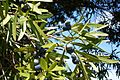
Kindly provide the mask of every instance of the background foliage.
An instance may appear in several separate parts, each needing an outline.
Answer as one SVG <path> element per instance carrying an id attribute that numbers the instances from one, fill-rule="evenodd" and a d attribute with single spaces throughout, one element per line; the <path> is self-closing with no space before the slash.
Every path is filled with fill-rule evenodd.
<path id="1" fill-rule="evenodd" d="M 0 41 L 0 75 L 1 73 L 0 79 L 3 80 L 38 80 L 36 79 L 43 80 L 57 80 L 55 79 L 62 80 L 68 79 L 71 80 L 91 80 L 91 78 L 95 78 L 104 79 L 105 75 L 110 65 L 114 64 L 114 65 L 118 64 L 118 60 L 114 58 L 111 58 L 111 54 L 98 47 L 98 45 L 104 41 L 106 42 L 105 37 L 109 35 L 100 31 L 100 29 L 107 27 L 109 25 L 105 25 L 92 23 L 88 20 L 84 23 L 82 21 L 84 17 L 85 16 L 81 16 L 78 21 L 74 24 L 72 26 L 69 21 L 63 24 L 65 25 L 60 27 L 47 26 L 47 19 L 55 15 L 51 14 L 51 10 L 48 11 L 47 9 L 41 7 L 42 3 L 39 1 L 43 1 L 41 0 L 33 0 L 19 1 L 7 0 L 5 1 L 1 1 L 0 4 Z M 71 66 L 75 64 L 75 69 L 71 69 L 69 64 L 69 63 L 66 62 L 67 59 L 71 60 L 73 64 Z"/>

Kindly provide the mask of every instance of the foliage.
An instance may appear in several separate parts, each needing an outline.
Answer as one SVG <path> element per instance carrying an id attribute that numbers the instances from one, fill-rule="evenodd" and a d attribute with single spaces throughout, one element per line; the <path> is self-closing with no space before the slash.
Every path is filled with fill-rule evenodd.
<path id="1" fill-rule="evenodd" d="M 110 59 L 110 55 L 105 56 L 104 53 L 108 53 L 102 49 L 98 46 L 104 39 L 105 36 L 109 36 L 107 34 L 99 31 L 101 29 L 107 27 L 107 25 L 103 25 L 91 23 L 89 23 L 89 19 L 85 24 L 81 22 L 81 18 L 76 24 L 72 25 L 71 26 L 69 22 L 65 24 L 65 26 L 60 29 L 56 27 L 46 27 L 47 22 L 46 19 L 51 17 L 53 15 L 46 9 L 40 8 L 41 2 L 39 2 L 43 0 L 28 0 L 25 2 L 19 2 L 19 4 L 16 2 L 7 0 L 5 1 L 1 1 L 0 4 L 0 41 L 1 39 L 0 48 L 0 72 L 1 74 L 0 79 L 3 80 L 3 79 L 8 80 L 6 79 L 13 80 L 45 80 L 55 80 L 53 79 L 63 80 L 67 79 L 72 80 L 89 80 L 93 77 L 95 78 L 100 77 L 100 79 L 104 77 L 99 75 L 101 71 L 101 75 L 102 73 L 102 69 L 99 69 L 99 64 L 109 64 L 118 63 L 119 61 L 112 59 Z M 74 70 L 70 68 L 69 63 L 66 62 L 66 60 L 71 60 L 75 66 Z M 102 52 L 98 53 L 94 50 L 98 50 Z"/>
<path id="2" fill-rule="evenodd" d="M 109 24 L 109 27 L 106 28 L 102 31 L 109 34 L 109 36 L 107 37 L 111 42 L 116 43 L 119 45 L 120 40 L 119 35 L 120 29 L 119 25 L 120 21 L 119 15 L 120 17 L 120 1 L 118 0 L 54 0 L 54 2 L 52 3 L 44 3 L 44 1 L 41 5 L 41 7 L 45 8 L 51 11 L 51 14 L 52 12 L 54 16 L 51 17 L 48 21 L 49 21 L 48 25 L 56 25 L 57 21 L 58 22 L 64 23 L 67 19 L 70 19 L 74 21 L 77 21 L 81 15 L 84 16 L 84 21 L 87 21 L 89 19 L 93 20 L 93 18 L 96 22 L 97 19 L 102 20 L 98 22 L 101 24 Z"/>

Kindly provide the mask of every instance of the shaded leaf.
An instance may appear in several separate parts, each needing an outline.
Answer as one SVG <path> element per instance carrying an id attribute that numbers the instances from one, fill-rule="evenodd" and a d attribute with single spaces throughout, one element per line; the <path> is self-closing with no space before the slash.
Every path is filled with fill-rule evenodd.
<path id="1" fill-rule="evenodd" d="M 100 62 L 100 60 L 94 55 L 89 54 L 84 52 L 80 52 L 76 50 L 77 53 L 82 55 L 89 60 L 95 62 Z"/>
<path id="2" fill-rule="evenodd" d="M 13 50 L 16 52 L 25 52 L 23 51 L 31 52 L 35 51 L 35 49 L 29 46 L 28 47 L 24 47 L 16 48 Z"/>
<path id="3" fill-rule="evenodd" d="M 48 40 L 46 35 L 44 33 L 42 29 L 41 31 L 41 29 L 37 24 L 37 23 L 33 21 L 33 23 L 35 26 L 40 35 L 41 35 L 47 40 Z"/>

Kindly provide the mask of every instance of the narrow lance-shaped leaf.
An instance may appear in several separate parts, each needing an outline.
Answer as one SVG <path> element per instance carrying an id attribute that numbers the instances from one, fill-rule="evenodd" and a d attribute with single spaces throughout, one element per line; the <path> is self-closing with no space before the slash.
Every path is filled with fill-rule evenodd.
<path id="1" fill-rule="evenodd" d="M 41 35 L 47 40 L 48 40 L 46 35 L 44 33 L 42 29 L 41 31 L 41 29 L 37 24 L 37 23 L 33 21 L 33 23 L 35 26 L 40 35 Z"/>
<path id="2" fill-rule="evenodd" d="M 89 77 L 85 66 L 82 60 L 78 54 L 78 52 L 76 50 L 75 52 L 78 57 L 80 62 L 80 66 L 83 71 L 83 75 L 85 80 L 89 80 Z"/>
<path id="3" fill-rule="evenodd" d="M 55 68 L 54 68 L 50 71 L 58 71 L 65 70 L 65 68 L 63 67 L 61 67 L 57 65 L 56 64 Z"/>
<path id="4" fill-rule="evenodd" d="M 10 18 L 11 18 L 9 14 L 7 14 L 6 18 L 1 22 L 1 26 L 3 26 L 7 24 L 9 22 Z"/>
<path id="5" fill-rule="evenodd" d="M 16 42 L 16 36 L 17 30 L 16 32 L 17 20 L 17 14 L 16 12 L 13 20 L 13 24 L 12 29 L 13 38 Z"/>
<path id="6" fill-rule="evenodd" d="M 89 22 L 89 19 L 87 22 L 79 32 L 78 34 L 82 34 L 81 33 L 85 28 Z"/>
<path id="7" fill-rule="evenodd" d="M 54 69 L 57 64 L 57 62 L 53 62 L 49 68 L 50 71 L 51 69 L 52 71 L 53 67 Z"/>
<path id="8" fill-rule="evenodd" d="M 78 50 L 74 51 L 76 52 L 81 55 L 82 55 L 89 60 L 95 62 L 100 62 L 100 61 L 95 55 L 91 55 L 84 52 L 79 52 Z"/>
<path id="9" fill-rule="evenodd" d="M 54 50 L 54 48 L 58 45 L 54 44 L 52 45 L 51 46 L 47 51 L 48 52 L 52 52 L 50 51 Z"/>
<path id="10" fill-rule="evenodd" d="M 119 61 L 118 60 L 114 60 L 103 57 L 99 56 L 97 56 L 99 60 L 103 61 L 101 62 L 110 63 L 118 63 Z"/>
<path id="11" fill-rule="evenodd" d="M 18 38 L 18 41 L 22 39 L 25 33 L 26 29 L 26 20 L 23 24 L 23 31 L 22 29 Z"/>
<path id="12" fill-rule="evenodd" d="M 99 30 L 103 28 L 108 27 L 108 25 L 97 24 L 93 23 L 90 23 L 86 26 L 90 27 L 94 27 L 96 32 L 98 30 Z"/>
<path id="13" fill-rule="evenodd" d="M 93 71 L 94 69 L 97 73 L 98 72 L 98 68 L 93 64 L 95 63 L 90 62 L 88 63 L 93 67 Z"/>
<path id="14" fill-rule="evenodd" d="M 101 32 L 89 32 L 84 35 L 89 37 L 90 36 L 98 37 L 99 36 L 108 36 L 108 34 Z"/>

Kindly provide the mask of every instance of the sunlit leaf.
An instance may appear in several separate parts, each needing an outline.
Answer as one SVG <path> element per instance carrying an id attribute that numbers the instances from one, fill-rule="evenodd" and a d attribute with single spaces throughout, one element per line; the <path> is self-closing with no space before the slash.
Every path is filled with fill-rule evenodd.
<path id="1" fill-rule="evenodd" d="M 93 67 L 93 71 L 94 70 L 97 72 L 99 72 L 98 68 L 91 62 L 88 63 Z"/>
<path id="2" fill-rule="evenodd" d="M 89 36 L 90 37 L 95 36 L 93 37 L 104 36 L 108 36 L 108 34 L 101 32 L 88 32 L 90 33 L 86 33 L 85 36 Z"/>
<path id="3" fill-rule="evenodd" d="M 49 48 L 53 45 L 57 45 L 56 46 L 58 45 L 55 43 L 49 43 L 42 46 L 44 48 Z"/>
<path id="4" fill-rule="evenodd" d="M 57 65 L 56 64 L 55 68 L 54 68 L 50 71 L 58 71 L 65 70 L 65 68 L 63 67 L 61 67 Z"/>
<path id="5" fill-rule="evenodd" d="M 99 60 L 103 61 L 101 62 L 110 63 L 118 63 L 119 61 L 118 60 L 114 60 L 103 57 L 97 56 Z"/>
<path id="6" fill-rule="evenodd" d="M 3 26 L 7 24 L 11 18 L 9 14 L 7 14 L 6 18 L 1 22 L 1 26 Z"/>
<path id="7" fill-rule="evenodd" d="M 23 25 L 23 31 L 22 29 L 18 38 L 18 41 L 22 39 L 25 33 L 27 27 L 26 26 L 26 20 Z"/>
<path id="8" fill-rule="evenodd" d="M 16 32 L 17 28 L 16 30 L 17 26 L 17 14 L 16 12 L 13 20 L 12 30 L 13 38 L 16 42 L 16 38 L 17 30 Z"/>
<path id="9" fill-rule="evenodd" d="M 51 45 L 51 47 L 46 51 L 49 52 L 53 51 L 56 46 L 58 45 L 55 44 Z"/>
<path id="10" fill-rule="evenodd" d="M 40 58 L 40 64 L 42 69 L 47 70 L 48 69 L 48 65 L 46 60 L 44 58 Z"/>
<path id="11" fill-rule="evenodd" d="M 95 29 L 95 31 L 102 29 L 106 27 L 108 27 L 108 25 L 97 24 L 93 23 L 89 23 L 87 26 L 96 28 Z"/>
<path id="12" fill-rule="evenodd" d="M 57 64 L 57 62 L 53 62 L 49 68 L 50 71 L 51 69 L 52 71 L 53 67 L 54 69 Z"/>

